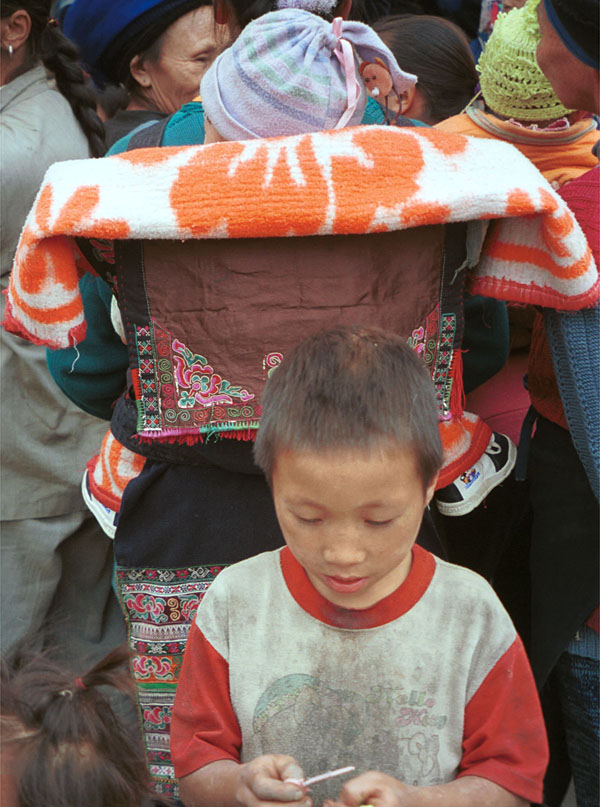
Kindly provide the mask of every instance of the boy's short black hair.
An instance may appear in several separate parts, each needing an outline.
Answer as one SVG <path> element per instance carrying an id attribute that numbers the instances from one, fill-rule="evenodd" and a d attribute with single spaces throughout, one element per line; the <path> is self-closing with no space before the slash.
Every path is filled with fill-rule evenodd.
<path id="1" fill-rule="evenodd" d="M 290 352 L 269 378 L 262 400 L 263 410 L 254 448 L 255 459 L 270 482 L 277 453 L 283 450 L 315 450 L 350 447 L 368 448 L 383 441 L 390 440 L 413 449 L 424 487 L 432 481 L 442 464 L 442 449 L 438 426 L 438 408 L 431 379 L 424 364 L 400 336 L 375 328 L 341 326 L 319 332 L 305 339 Z"/>

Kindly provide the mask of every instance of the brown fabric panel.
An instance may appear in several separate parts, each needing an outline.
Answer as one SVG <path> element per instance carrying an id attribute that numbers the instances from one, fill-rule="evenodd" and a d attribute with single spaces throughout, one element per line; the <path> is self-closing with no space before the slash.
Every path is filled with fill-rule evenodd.
<path id="1" fill-rule="evenodd" d="M 151 318 L 192 350 L 204 356 L 216 371 L 230 382 L 259 394 L 266 376 L 263 367 L 264 355 L 275 351 L 284 353 L 312 331 L 337 324 L 377 325 L 408 337 L 438 303 L 443 250 L 444 226 L 438 225 L 390 233 L 349 236 L 261 239 L 201 240 L 184 242 L 150 241 L 144 245 L 144 268 Z"/>

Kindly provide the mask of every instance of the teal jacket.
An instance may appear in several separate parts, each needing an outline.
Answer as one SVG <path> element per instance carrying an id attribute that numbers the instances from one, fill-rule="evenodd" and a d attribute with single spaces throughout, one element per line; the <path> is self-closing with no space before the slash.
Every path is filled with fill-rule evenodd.
<path id="1" fill-rule="evenodd" d="M 203 143 L 205 134 L 204 127 L 204 112 L 201 102 L 191 102 L 184 105 L 175 113 L 171 117 L 166 126 L 161 145 L 166 146 L 195 145 Z M 381 106 L 372 98 L 368 98 L 362 122 L 363 125 L 385 124 L 385 116 Z M 108 156 L 121 153 L 128 149 L 130 139 L 137 132 L 153 123 L 149 122 L 137 127 L 114 144 L 108 152 Z M 416 120 L 403 119 L 407 125 L 426 125 Z"/>

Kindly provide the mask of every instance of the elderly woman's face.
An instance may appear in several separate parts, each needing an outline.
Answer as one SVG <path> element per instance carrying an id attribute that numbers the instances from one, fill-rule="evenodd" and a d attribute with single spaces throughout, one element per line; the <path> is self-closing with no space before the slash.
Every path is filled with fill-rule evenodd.
<path id="1" fill-rule="evenodd" d="M 169 27 L 162 36 L 159 57 L 155 60 L 136 56 L 132 61 L 130 68 L 133 76 L 143 89 L 146 98 L 153 108 L 168 114 L 175 112 L 184 104 L 198 96 L 201 78 L 227 40 L 228 35 L 225 26 L 215 26 L 212 6 L 204 6 L 184 14 Z"/>

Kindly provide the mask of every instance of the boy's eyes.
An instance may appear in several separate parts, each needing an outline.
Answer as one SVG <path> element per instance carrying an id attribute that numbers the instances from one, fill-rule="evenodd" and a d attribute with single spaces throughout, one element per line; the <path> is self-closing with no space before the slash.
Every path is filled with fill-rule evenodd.
<path id="1" fill-rule="evenodd" d="M 321 523 L 322 519 L 317 517 L 318 518 L 310 518 L 302 517 L 296 514 L 296 518 L 302 523 L 307 524 L 316 524 Z"/>
<path id="2" fill-rule="evenodd" d="M 379 520 L 365 519 L 365 523 L 369 526 L 376 527 L 383 527 L 389 525 L 394 519 Z M 301 523 L 309 525 L 314 525 L 322 523 L 323 519 L 319 517 L 311 518 L 304 517 L 297 515 L 295 516 Z"/>

